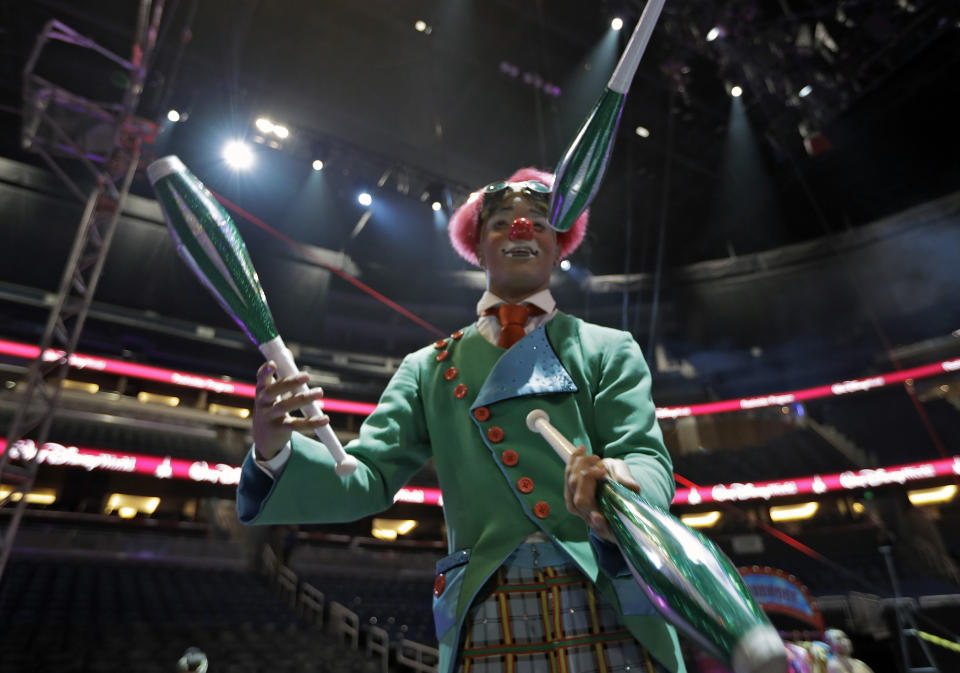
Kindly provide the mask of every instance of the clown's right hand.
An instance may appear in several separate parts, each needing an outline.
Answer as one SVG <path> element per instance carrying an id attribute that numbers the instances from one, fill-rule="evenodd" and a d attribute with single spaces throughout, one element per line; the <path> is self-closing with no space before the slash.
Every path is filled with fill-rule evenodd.
<path id="1" fill-rule="evenodd" d="M 324 394 L 321 388 L 308 389 L 304 391 L 296 392 L 308 383 L 308 374 L 304 372 L 277 380 L 276 375 L 277 367 L 275 362 L 269 360 L 258 369 L 254 407 L 252 432 L 257 459 L 268 460 L 278 454 L 290 440 L 292 431 L 296 430 L 312 433 L 313 430 L 329 423 L 327 416 L 316 416 L 309 418 L 291 416 L 289 412 L 296 410 L 314 400 L 321 400 Z"/>

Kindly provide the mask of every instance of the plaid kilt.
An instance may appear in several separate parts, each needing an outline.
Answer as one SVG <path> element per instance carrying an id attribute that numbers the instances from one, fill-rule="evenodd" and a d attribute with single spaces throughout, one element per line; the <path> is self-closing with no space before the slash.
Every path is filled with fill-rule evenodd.
<path id="1" fill-rule="evenodd" d="M 632 671 L 639 673 L 667 673 L 638 643 L 620 621 L 616 608 L 595 592 L 594 586 L 572 562 L 560 558 L 561 564 L 545 566 L 535 563 L 510 564 L 516 553 L 493 576 L 481 594 L 465 616 L 456 672 L 461 673 L 616 673 Z"/>

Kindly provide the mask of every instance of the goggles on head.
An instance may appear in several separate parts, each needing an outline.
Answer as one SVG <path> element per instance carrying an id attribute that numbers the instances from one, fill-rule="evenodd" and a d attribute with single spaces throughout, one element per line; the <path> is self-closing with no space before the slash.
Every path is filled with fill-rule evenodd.
<path id="1" fill-rule="evenodd" d="M 528 180 L 517 182 L 501 181 L 485 186 L 481 192 L 482 196 L 480 216 L 481 222 L 490 216 L 503 202 L 509 196 L 519 194 L 529 201 L 537 208 L 547 212 L 549 208 L 549 204 L 552 193 L 552 188 L 537 180 Z"/>

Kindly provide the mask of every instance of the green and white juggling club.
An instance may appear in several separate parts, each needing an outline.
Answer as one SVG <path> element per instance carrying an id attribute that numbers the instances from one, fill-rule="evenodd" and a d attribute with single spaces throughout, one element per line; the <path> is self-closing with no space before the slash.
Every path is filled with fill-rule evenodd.
<path id="1" fill-rule="evenodd" d="M 147 174 L 181 257 L 220 304 L 258 347 L 266 359 L 275 361 L 279 377 L 295 375 L 299 370 L 278 333 L 264 294 L 244 243 L 231 218 L 215 198 L 176 156 L 168 156 L 153 162 L 147 167 Z M 336 463 L 336 473 L 341 476 L 350 475 L 357 467 L 356 457 L 346 454 L 329 424 L 315 430 L 318 438 L 328 449 Z M 321 403 L 314 401 L 300 409 L 306 417 L 323 416 Z M 306 392 L 308 387 L 304 384 L 296 393 Z"/>
<path id="2" fill-rule="evenodd" d="M 785 647 L 777 632 L 750 593 L 733 564 L 712 542 L 671 515 L 650 505 L 631 490 L 608 478 L 598 485 L 597 497 L 601 510 L 634 577 L 654 607 L 672 624 L 716 658 L 730 666 L 735 673 L 786 673 L 787 661 Z M 529 413 L 526 422 L 529 429 L 541 434 L 566 464 L 576 448 L 550 422 L 546 411 L 538 409 Z"/>
<path id="3" fill-rule="evenodd" d="M 599 188 L 611 155 L 616 133 L 628 90 L 664 4 L 664 0 L 648 0 L 635 29 L 606 87 L 578 131 L 572 144 L 567 148 L 557 169 L 552 194 L 548 220 L 554 229 L 561 232 L 568 231 L 593 200 Z"/>

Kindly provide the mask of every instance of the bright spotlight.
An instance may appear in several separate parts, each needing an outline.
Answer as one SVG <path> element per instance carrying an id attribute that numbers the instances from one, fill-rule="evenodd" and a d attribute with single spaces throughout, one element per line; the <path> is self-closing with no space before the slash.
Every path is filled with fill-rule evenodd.
<path id="1" fill-rule="evenodd" d="M 730 90 L 730 95 L 734 97 L 740 97 L 743 92 L 742 88 L 738 85 L 733 85 Z"/>
<path id="2" fill-rule="evenodd" d="M 705 39 L 709 42 L 716 40 L 720 35 L 720 31 L 719 27 L 713 26 L 708 32 Z"/>
<path id="3" fill-rule="evenodd" d="M 417 20 L 415 23 L 415 29 L 419 32 L 425 32 L 427 27 L 427 25 L 425 21 L 421 20 Z"/>
<path id="4" fill-rule="evenodd" d="M 320 171 L 323 169 L 324 165 L 323 161 L 319 159 L 317 159 L 312 162 L 312 167 L 314 171 Z"/>
<path id="5" fill-rule="evenodd" d="M 245 170 L 251 167 L 254 162 L 254 155 L 249 145 L 243 141 L 237 140 L 231 140 L 225 144 L 222 152 L 222 156 L 225 162 L 232 168 L 236 170 Z"/>
<path id="6" fill-rule="evenodd" d="M 611 22 L 611 27 L 614 31 L 618 31 L 622 29 L 623 25 L 623 20 L 619 17 L 614 17 Z"/>
<path id="7" fill-rule="evenodd" d="M 255 121 L 255 125 L 262 133 L 271 133 L 274 129 L 274 125 L 269 119 L 265 118 L 259 118 Z"/>
<path id="8" fill-rule="evenodd" d="M 167 119 L 171 122 L 175 123 L 180 121 L 181 117 L 180 113 L 174 109 L 170 109 L 167 114 Z"/>
<path id="9" fill-rule="evenodd" d="M 805 97 L 812 93 L 812 86 L 810 85 L 805 85 L 805 86 L 801 88 L 798 95 L 801 97 Z"/>
<path id="10" fill-rule="evenodd" d="M 369 207 L 372 203 L 372 196 L 367 192 L 361 192 L 358 196 L 358 201 L 361 205 L 365 207 Z"/>
<path id="11" fill-rule="evenodd" d="M 650 136 L 650 130 L 643 126 L 637 126 L 635 130 L 636 135 L 643 138 L 646 138 Z"/>
<path id="12" fill-rule="evenodd" d="M 440 202 L 439 201 L 436 201 L 432 202 L 431 207 L 434 212 L 438 212 L 441 210 L 442 206 Z"/>
<path id="13" fill-rule="evenodd" d="M 289 132 L 288 128 L 282 125 L 277 124 L 273 126 L 273 132 L 277 137 L 281 139 L 285 139 L 289 136 Z"/>
<path id="14" fill-rule="evenodd" d="M 560 268 L 564 271 L 568 271 L 571 267 L 571 263 L 569 260 L 565 259 L 560 262 Z"/>

